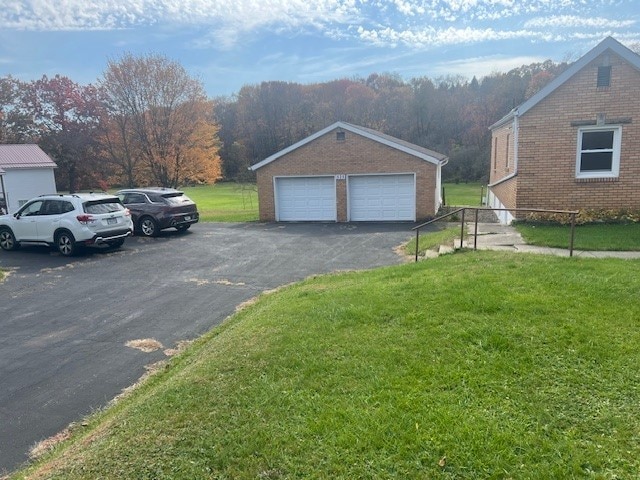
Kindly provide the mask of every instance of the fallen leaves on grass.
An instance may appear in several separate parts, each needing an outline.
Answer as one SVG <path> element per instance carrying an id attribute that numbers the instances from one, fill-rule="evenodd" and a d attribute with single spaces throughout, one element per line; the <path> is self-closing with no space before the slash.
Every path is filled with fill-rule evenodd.
<path id="1" fill-rule="evenodd" d="M 162 344 L 158 341 L 151 338 L 141 339 L 131 340 L 125 343 L 125 346 L 143 351 L 143 352 L 148 353 L 164 348 Z"/>

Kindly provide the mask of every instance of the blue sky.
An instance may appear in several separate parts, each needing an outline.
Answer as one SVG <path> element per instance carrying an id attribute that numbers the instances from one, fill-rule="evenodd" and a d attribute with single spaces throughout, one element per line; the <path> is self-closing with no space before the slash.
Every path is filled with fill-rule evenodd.
<path id="1" fill-rule="evenodd" d="M 109 59 L 117 59 L 124 53 L 141 54 L 158 53 L 181 63 L 191 75 L 201 80 L 209 96 L 232 95 L 244 85 L 274 80 L 308 83 L 355 77 L 365 78 L 372 73 L 395 73 L 406 79 L 422 76 L 434 78 L 447 75 L 481 76 L 548 59 L 559 61 L 578 58 L 608 35 L 628 46 L 640 45 L 640 7 L 635 0 L 0 0 L 0 76 L 10 75 L 26 81 L 61 74 L 81 84 L 95 83 L 105 69 Z"/>

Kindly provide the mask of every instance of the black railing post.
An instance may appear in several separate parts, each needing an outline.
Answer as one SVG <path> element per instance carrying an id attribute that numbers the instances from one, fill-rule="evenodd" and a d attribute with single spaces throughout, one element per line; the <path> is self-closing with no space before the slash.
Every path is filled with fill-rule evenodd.
<path id="1" fill-rule="evenodd" d="M 478 226 L 478 220 L 479 210 L 477 207 L 475 210 L 475 218 L 474 237 L 474 251 L 478 250 L 477 249 Z"/>
<path id="2" fill-rule="evenodd" d="M 419 229 L 416 229 L 416 233 L 415 258 L 415 262 L 418 262 L 418 256 L 419 238 Z"/>
<path id="3" fill-rule="evenodd" d="M 570 257 L 574 256 L 573 255 L 574 243 L 575 229 L 576 213 L 574 212 L 572 213 L 571 214 L 571 225 L 570 238 L 569 249 Z"/>
<path id="4" fill-rule="evenodd" d="M 466 208 L 462 210 L 461 225 L 461 230 L 460 249 L 464 248 L 463 247 L 464 229 L 465 216 Z"/>

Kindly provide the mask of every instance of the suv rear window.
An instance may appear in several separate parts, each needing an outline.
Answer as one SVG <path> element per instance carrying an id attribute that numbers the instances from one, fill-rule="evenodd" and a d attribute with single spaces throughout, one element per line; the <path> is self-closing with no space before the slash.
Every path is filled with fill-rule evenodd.
<path id="1" fill-rule="evenodd" d="M 103 199 L 105 200 L 88 201 L 83 204 L 84 209 L 85 213 L 94 214 L 105 214 L 112 213 L 124 210 L 124 206 L 116 199 Z"/>
<path id="2" fill-rule="evenodd" d="M 174 193 L 166 194 L 162 195 L 165 201 L 171 205 L 179 205 L 183 203 L 191 202 L 191 199 L 181 192 Z"/>

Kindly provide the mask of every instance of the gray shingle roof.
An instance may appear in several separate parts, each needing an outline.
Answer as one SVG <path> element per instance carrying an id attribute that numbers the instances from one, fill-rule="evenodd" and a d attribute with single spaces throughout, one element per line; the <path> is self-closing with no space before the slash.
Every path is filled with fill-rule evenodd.
<path id="1" fill-rule="evenodd" d="M 43 167 L 54 168 L 58 165 L 37 145 L 33 144 L 6 144 L 0 146 L 0 172 L 4 170 L 22 168 L 34 168 Z"/>

